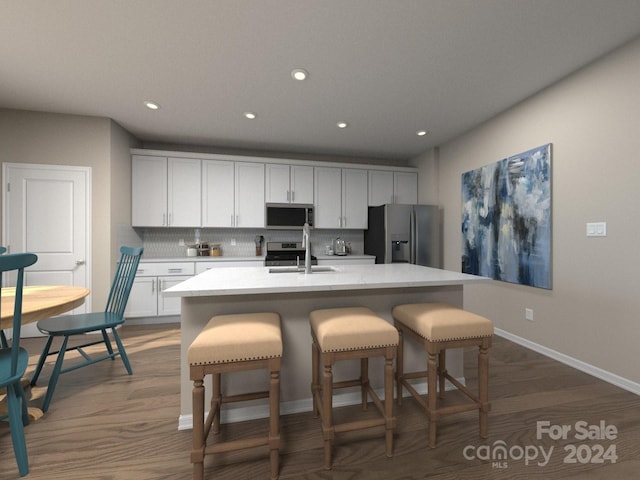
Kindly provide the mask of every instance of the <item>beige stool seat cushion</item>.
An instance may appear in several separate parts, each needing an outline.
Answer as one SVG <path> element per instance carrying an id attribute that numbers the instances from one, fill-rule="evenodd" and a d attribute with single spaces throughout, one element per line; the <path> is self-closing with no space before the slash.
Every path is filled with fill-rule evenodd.
<path id="1" fill-rule="evenodd" d="M 265 359 L 281 357 L 283 352 L 280 324 L 280 316 L 276 313 L 248 313 L 213 316 L 188 349 L 188 361 L 191 366 Z"/>
<path id="2" fill-rule="evenodd" d="M 396 328 L 386 321 L 378 316 L 371 310 L 365 307 L 349 307 L 347 308 L 338 308 L 314 310 L 310 314 L 310 324 L 322 352 L 334 352 L 375 348 L 398 345 L 399 337 Z"/>
<path id="3" fill-rule="evenodd" d="M 423 303 L 421 304 L 409 304 L 399 305 L 393 308 L 392 313 L 394 318 L 422 337 L 430 341 L 443 341 L 460 340 L 492 336 L 494 332 L 493 323 L 487 318 L 444 303 Z"/>

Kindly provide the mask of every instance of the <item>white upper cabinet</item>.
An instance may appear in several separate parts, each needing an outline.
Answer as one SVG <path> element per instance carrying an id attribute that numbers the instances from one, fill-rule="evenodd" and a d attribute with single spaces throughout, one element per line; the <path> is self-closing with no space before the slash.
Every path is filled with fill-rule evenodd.
<path id="1" fill-rule="evenodd" d="M 417 204 L 417 172 L 411 172 L 385 171 L 377 170 L 370 170 L 368 182 L 369 187 L 368 194 L 368 202 L 369 206 L 377 206 L 385 204 Z"/>
<path id="2" fill-rule="evenodd" d="M 266 164 L 265 177 L 265 202 L 272 203 L 313 204 L 314 173 L 313 167 L 281 164 Z"/>
<path id="3" fill-rule="evenodd" d="M 234 205 L 235 185 L 235 163 L 231 161 L 203 160 L 202 169 L 202 226 L 207 227 L 233 227 L 235 222 L 235 209 Z"/>
<path id="4" fill-rule="evenodd" d="M 187 227 L 200 225 L 200 187 L 201 161 L 196 159 L 159 157 L 155 156 L 143 156 L 133 155 L 132 160 L 132 226 L 141 226 Z"/>
<path id="5" fill-rule="evenodd" d="M 201 225 L 201 160 L 197 159 L 173 158 L 168 158 L 168 194 L 167 198 L 169 227 L 196 227 Z"/>
<path id="6" fill-rule="evenodd" d="M 368 173 L 368 206 L 377 206 L 387 204 L 394 203 L 394 172 L 390 171 L 374 170 L 370 170 Z"/>
<path id="7" fill-rule="evenodd" d="M 264 163 L 256 163 L 210 160 L 203 160 L 202 192 L 203 227 L 264 228 Z"/>
<path id="8" fill-rule="evenodd" d="M 236 162 L 235 167 L 235 227 L 246 228 L 264 228 L 265 222 L 265 167 L 263 163 Z"/>
<path id="9" fill-rule="evenodd" d="M 367 171 L 358 169 L 342 169 L 342 209 L 343 215 L 342 228 L 355 229 L 366 229 L 368 226 L 368 205 L 367 201 L 368 193 Z"/>
<path id="10" fill-rule="evenodd" d="M 209 154 L 194 154 L 186 152 L 132 150 L 132 225 L 143 227 L 204 227 L 227 228 L 265 228 L 265 203 L 298 204 L 314 205 L 314 227 L 328 229 L 366 229 L 368 225 L 368 207 L 390 203 L 416 204 L 418 200 L 417 170 L 406 167 L 397 168 L 373 165 L 343 164 Z"/>
<path id="11" fill-rule="evenodd" d="M 315 167 L 314 202 L 314 228 L 337 228 L 360 229 L 367 228 L 367 171 L 358 169 L 345 169 L 329 167 Z"/>
<path id="12" fill-rule="evenodd" d="M 399 204 L 418 204 L 418 195 L 417 172 L 394 172 L 393 176 L 394 178 L 394 203 Z"/>

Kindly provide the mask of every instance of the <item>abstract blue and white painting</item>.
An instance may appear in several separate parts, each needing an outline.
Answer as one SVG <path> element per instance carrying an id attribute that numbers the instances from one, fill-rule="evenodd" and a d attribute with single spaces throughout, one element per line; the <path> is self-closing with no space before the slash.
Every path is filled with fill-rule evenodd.
<path id="1" fill-rule="evenodd" d="M 551 288 L 551 144 L 547 144 L 462 174 L 462 272 L 485 276 L 498 280 L 547 289 Z"/>

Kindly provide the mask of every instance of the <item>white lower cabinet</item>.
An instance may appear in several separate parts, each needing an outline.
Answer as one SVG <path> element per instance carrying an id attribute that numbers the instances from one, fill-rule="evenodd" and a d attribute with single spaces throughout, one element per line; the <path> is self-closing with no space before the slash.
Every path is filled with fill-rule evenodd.
<path id="1" fill-rule="evenodd" d="M 245 267 L 260 267 L 264 265 L 263 257 L 257 257 L 248 259 L 216 261 L 166 262 L 140 262 L 138 270 L 133 285 L 125 313 L 126 318 L 169 316 L 180 315 L 181 297 L 167 297 L 162 294 L 163 291 L 193 276 L 212 268 Z"/>
<path id="2" fill-rule="evenodd" d="M 149 317 L 180 314 L 180 298 L 164 297 L 162 291 L 193 276 L 195 272 L 194 262 L 149 262 L 140 264 L 132 288 L 125 314 L 127 318 L 144 317 Z"/>
<path id="3" fill-rule="evenodd" d="M 126 318 L 143 317 L 150 317 L 157 316 L 157 277 L 136 277 L 131 290 L 125 313 Z"/>

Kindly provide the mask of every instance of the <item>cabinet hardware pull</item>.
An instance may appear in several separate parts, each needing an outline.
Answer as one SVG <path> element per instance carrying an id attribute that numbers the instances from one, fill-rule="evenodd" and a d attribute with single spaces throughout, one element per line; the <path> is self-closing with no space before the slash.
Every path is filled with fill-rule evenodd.
<path id="1" fill-rule="evenodd" d="M 184 270 L 181 268 L 170 268 L 169 267 L 168 272 L 173 273 L 180 273 Z"/>

